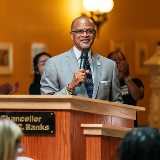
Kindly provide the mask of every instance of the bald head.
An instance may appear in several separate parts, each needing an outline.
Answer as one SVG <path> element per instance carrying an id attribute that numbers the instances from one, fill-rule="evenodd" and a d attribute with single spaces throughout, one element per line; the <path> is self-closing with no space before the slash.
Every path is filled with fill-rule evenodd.
<path id="1" fill-rule="evenodd" d="M 72 24 L 71 25 L 71 32 L 74 28 L 74 24 L 78 21 L 82 21 L 83 24 L 83 19 L 85 21 L 86 20 L 90 21 L 90 22 L 93 26 L 94 30 L 95 29 L 95 25 L 92 19 L 86 16 L 81 16 L 73 20 Z"/>

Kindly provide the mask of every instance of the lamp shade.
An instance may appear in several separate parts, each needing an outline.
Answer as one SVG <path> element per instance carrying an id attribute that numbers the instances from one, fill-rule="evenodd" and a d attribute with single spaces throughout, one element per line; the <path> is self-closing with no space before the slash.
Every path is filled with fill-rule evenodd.
<path id="1" fill-rule="evenodd" d="M 101 12 L 110 12 L 113 8 L 114 4 L 113 0 L 83 0 L 83 7 L 88 11 L 97 11 L 97 10 Z"/>
<path id="2" fill-rule="evenodd" d="M 99 0 L 99 5 L 98 10 L 101 12 L 110 12 L 113 8 L 114 4 L 113 0 Z"/>
<path id="3" fill-rule="evenodd" d="M 98 0 L 83 0 L 83 7 L 88 11 L 97 11 L 98 9 Z"/>

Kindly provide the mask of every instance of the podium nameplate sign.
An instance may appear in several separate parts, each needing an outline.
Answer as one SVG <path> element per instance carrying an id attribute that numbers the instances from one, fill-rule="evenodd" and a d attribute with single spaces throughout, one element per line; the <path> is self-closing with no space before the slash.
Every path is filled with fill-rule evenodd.
<path id="1" fill-rule="evenodd" d="M 34 133 L 51 134 L 55 134 L 55 116 L 54 112 L 0 112 L 0 118 L 5 118 L 13 121 L 18 124 L 21 129 L 22 129 L 24 133 Z"/>

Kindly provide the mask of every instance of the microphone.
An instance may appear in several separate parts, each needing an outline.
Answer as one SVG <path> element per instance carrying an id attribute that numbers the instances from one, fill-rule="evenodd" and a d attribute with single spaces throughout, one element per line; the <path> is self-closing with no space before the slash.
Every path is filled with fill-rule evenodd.
<path id="1" fill-rule="evenodd" d="M 86 60 L 88 59 L 88 54 L 87 50 L 83 50 L 81 54 L 81 58 L 80 69 L 85 69 Z"/>
<path id="2" fill-rule="evenodd" d="M 87 50 L 83 50 L 81 54 L 81 58 L 80 69 L 85 69 L 86 60 L 88 59 L 88 51 Z M 81 82 L 80 81 L 79 86 L 81 86 Z"/>

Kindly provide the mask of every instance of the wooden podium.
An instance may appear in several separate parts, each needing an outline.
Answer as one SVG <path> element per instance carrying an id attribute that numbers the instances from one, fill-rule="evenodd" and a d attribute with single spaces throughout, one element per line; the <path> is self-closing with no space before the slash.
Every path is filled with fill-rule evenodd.
<path id="1" fill-rule="evenodd" d="M 128 105 L 99 100 L 69 95 L 64 96 L 42 95 L 37 95 L 33 96 L 29 95 L 0 95 L 0 112 L 54 112 L 55 116 L 55 134 L 25 134 L 23 139 L 22 144 L 26 149 L 22 156 L 33 158 L 35 160 L 105 160 L 109 160 L 112 156 L 117 148 L 122 138 L 123 138 L 127 131 L 134 127 L 134 121 L 136 118 L 136 111 L 142 111 L 146 110 L 142 107 Z"/>

